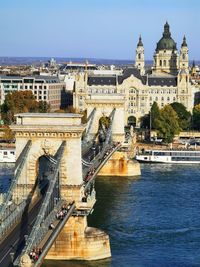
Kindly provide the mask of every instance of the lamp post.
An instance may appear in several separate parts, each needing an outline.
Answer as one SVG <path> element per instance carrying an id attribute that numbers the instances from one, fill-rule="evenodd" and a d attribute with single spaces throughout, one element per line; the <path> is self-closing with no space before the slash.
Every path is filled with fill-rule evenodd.
<path id="1" fill-rule="evenodd" d="M 152 122 L 151 113 L 151 109 L 149 113 L 150 117 L 149 128 L 149 136 L 150 134 L 149 138 L 151 142 L 151 134 Z"/>

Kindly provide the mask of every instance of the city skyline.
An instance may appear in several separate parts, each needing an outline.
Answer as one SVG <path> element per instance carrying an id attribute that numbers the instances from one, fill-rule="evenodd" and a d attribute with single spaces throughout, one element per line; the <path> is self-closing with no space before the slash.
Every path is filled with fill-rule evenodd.
<path id="1" fill-rule="evenodd" d="M 183 36 L 186 35 L 189 51 L 190 60 L 194 59 L 199 60 L 198 48 L 200 45 L 200 41 L 196 35 L 196 30 L 200 26 L 200 22 L 197 20 L 200 3 L 196 0 L 191 1 L 183 0 L 177 0 L 175 3 L 171 0 L 161 4 L 158 0 L 149 1 L 143 0 L 139 2 L 127 0 L 123 1 L 114 0 L 104 1 L 79 0 L 71 1 L 60 0 L 56 2 L 52 1 L 43 0 L 41 4 L 39 0 L 29 3 L 25 0 L 13 1 L 10 0 L 0 4 L 1 41 L 0 46 L 0 56 L 12 56 L 51 57 L 86 58 L 119 59 L 135 60 L 135 51 L 139 36 L 141 34 L 145 50 L 145 60 L 152 60 L 157 43 L 162 36 L 163 26 L 167 20 L 170 25 L 172 37 L 175 41 L 179 50 L 182 42 Z"/>

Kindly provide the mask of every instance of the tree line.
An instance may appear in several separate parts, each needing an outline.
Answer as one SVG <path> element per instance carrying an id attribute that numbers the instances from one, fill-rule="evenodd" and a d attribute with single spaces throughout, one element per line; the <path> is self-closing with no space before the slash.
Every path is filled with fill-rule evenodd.
<path id="1" fill-rule="evenodd" d="M 1 106 L 1 117 L 4 123 L 4 124 L 9 125 L 15 121 L 14 115 L 18 113 L 34 112 L 38 112 L 45 113 L 50 111 L 50 105 L 45 101 L 36 101 L 35 97 L 32 92 L 32 91 L 27 90 L 25 91 L 17 91 L 10 93 L 9 93 L 5 96 L 5 100 L 3 104 Z"/>
<path id="2" fill-rule="evenodd" d="M 163 138 L 167 143 L 172 142 L 175 135 L 180 133 L 180 131 L 189 130 L 193 129 L 194 130 L 200 130 L 200 104 L 194 106 L 192 114 L 188 111 L 186 109 L 184 105 L 180 103 L 176 102 L 166 105 L 160 109 L 157 103 L 154 102 L 148 115 L 143 117 L 141 123 L 142 127 L 149 128 L 157 131 L 159 137 Z"/>

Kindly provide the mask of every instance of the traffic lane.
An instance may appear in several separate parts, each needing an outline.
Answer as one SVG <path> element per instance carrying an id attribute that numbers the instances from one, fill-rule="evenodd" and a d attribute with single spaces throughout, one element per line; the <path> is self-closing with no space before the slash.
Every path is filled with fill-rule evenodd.
<path id="1" fill-rule="evenodd" d="M 42 199 L 38 201 L 38 202 L 28 213 L 23 215 L 21 220 L 18 224 L 7 237 L 0 245 L 0 266 L 5 267 L 9 267 L 13 266 L 11 257 L 10 253 L 13 253 L 14 259 L 19 255 L 23 248 L 25 240 L 23 235 L 29 234 L 36 218 L 39 211 L 39 208 L 41 204 L 42 200 Z"/>

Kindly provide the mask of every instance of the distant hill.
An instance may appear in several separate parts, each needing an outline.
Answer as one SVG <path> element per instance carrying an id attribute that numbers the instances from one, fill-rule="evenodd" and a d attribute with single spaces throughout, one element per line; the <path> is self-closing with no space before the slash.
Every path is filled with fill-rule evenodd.
<path id="1" fill-rule="evenodd" d="M 116 65 L 121 66 L 126 65 L 130 65 L 134 64 L 134 61 L 130 60 L 125 60 L 109 59 L 105 59 L 85 58 L 59 58 L 55 57 L 55 61 L 56 59 L 57 63 L 70 62 L 68 61 L 77 62 L 85 62 L 86 60 L 92 63 L 99 65 Z M 51 59 L 50 57 L 0 57 L 0 64 L 1 66 L 6 65 L 32 65 L 30 64 L 38 65 L 44 62 L 44 63 Z M 152 65 L 153 63 L 153 61 L 151 60 L 147 60 L 145 61 L 146 65 Z M 195 60 L 196 64 L 200 64 L 200 61 L 196 61 Z M 192 64 L 192 61 L 189 63 Z"/>

